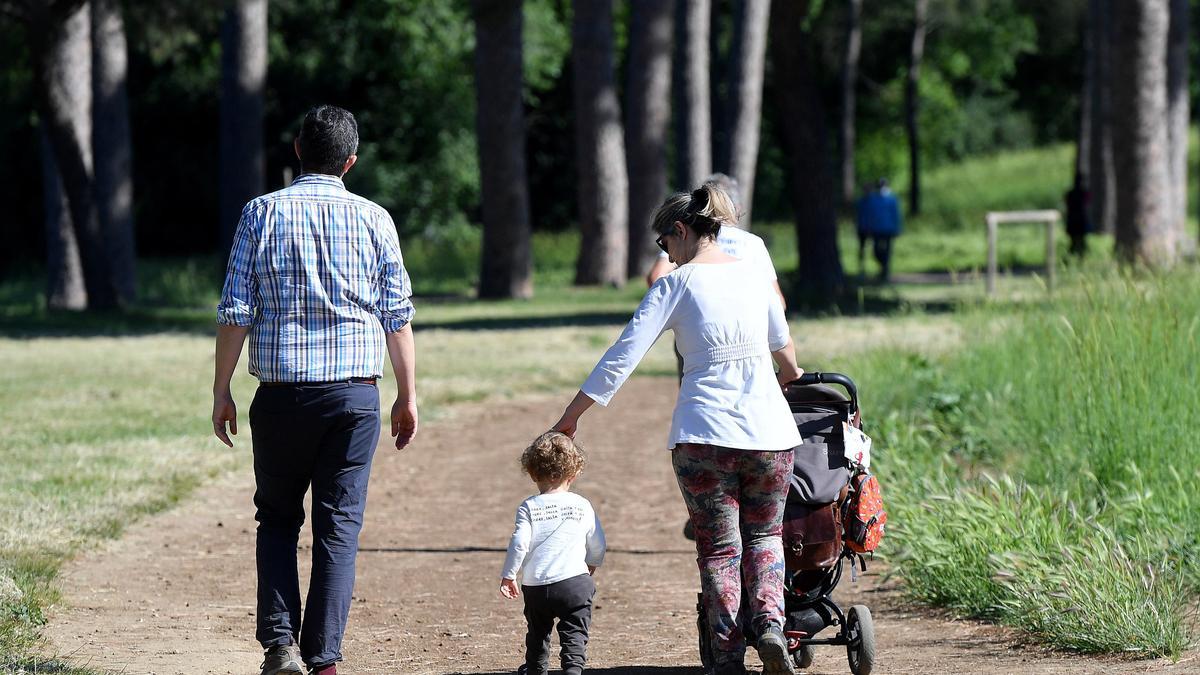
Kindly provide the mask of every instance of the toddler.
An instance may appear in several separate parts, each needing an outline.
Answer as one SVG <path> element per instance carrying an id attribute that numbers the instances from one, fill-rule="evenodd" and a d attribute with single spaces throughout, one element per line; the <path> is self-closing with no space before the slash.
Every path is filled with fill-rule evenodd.
<path id="1" fill-rule="evenodd" d="M 526 661 L 517 672 L 523 675 L 544 675 L 548 672 L 550 633 L 557 618 L 563 675 L 580 675 L 584 669 L 592 604 L 595 588 L 591 575 L 602 563 L 605 551 L 604 533 L 589 501 L 569 490 L 581 472 L 585 461 L 583 451 L 567 436 L 558 432 L 547 432 L 538 437 L 521 455 L 521 466 L 538 487 L 539 493 L 524 500 L 517 510 L 515 524 L 501 576 L 500 594 L 512 600 L 523 595 L 527 622 Z M 519 588 L 517 580 L 518 571 L 521 575 Z"/>

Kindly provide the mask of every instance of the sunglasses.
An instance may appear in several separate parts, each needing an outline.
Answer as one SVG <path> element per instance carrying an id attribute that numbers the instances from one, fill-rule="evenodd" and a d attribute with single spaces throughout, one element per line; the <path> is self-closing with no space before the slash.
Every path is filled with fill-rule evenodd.
<path id="1" fill-rule="evenodd" d="M 656 245 L 664 252 L 669 253 L 668 249 L 664 240 L 665 237 L 673 235 L 675 233 L 666 233 L 658 236 L 655 241 Z"/>

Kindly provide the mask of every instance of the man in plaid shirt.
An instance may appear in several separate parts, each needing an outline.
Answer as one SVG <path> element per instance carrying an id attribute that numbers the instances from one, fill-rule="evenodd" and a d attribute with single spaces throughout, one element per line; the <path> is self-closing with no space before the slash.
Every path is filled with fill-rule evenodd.
<path id="1" fill-rule="evenodd" d="M 256 490 L 258 599 L 256 637 L 266 651 L 262 675 L 301 675 L 305 665 L 320 675 L 335 675 L 350 604 L 370 467 L 380 431 L 378 380 L 381 376 L 385 347 L 399 388 L 391 413 L 391 432 L 398 450 L 409 444 L 417 430 L 411 290 L 392 219 L 383 208 L 346 190 L 341 178 L 357 161 L 358 131 L 351 112 L 323 104 L 307 112 L 295 148 L 303 172 L 289 187 L 253 200 L 244 207 L 236 232 L 217 314 L 218 327 L 212 422 L 215 436 L 232 448 L 229 433 L 237 434 L 237 413 L 229 385 L 244 343 L 249 335 L 249 372 L 261 381 L 250 408 Z M 302 623 L 297 564 L 298 533 L 304 520 L 303 498 L 312 485 L 312 575 Z"/>

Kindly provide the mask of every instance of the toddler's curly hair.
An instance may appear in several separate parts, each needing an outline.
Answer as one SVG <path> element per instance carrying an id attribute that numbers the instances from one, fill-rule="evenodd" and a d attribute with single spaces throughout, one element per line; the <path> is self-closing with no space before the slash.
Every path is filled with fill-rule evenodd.
<path id="1" fill-rule="evenodd" d="M 586 460 L 584 452 L 571 438 L 560 432 L 550 431 L 542 434 L 529 445 L 521 455 L 520 462 L 523 469 L 535 482 L 559 484 L 576 476 L 584 467 Z"/>

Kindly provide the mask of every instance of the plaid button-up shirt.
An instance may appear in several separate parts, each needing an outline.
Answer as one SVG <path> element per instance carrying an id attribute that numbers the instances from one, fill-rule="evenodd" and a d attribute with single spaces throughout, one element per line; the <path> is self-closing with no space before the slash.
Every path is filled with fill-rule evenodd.
<path id="1" fill-rule="evenodd" d="M 218 324 L 250 326 L 249 371 L 263 382 L 320 382 L 381 375 L 385 353 L 384 334 L 401 330 L 413 317 L 410 280 L 404 267 L 395 226 L 387 211 L 372 202 L 347 191 L 339 177 L 304 173 L 288 187 L 248 202 L 237 226 L 217 315 Z"/>

